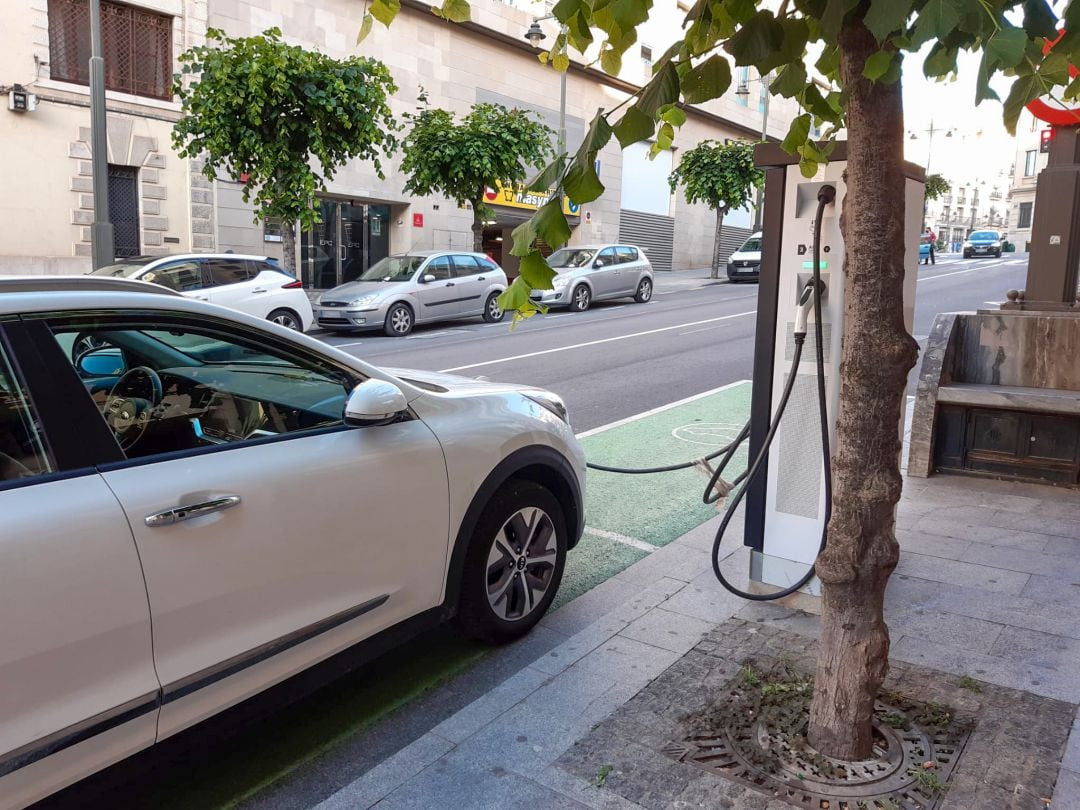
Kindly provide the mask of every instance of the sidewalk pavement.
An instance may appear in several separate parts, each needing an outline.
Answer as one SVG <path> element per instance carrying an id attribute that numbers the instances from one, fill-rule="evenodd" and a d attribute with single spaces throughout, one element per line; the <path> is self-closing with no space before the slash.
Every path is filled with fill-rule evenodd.
<path id="1" fill-rule="evenodd" d="M 656 294 L 665 294 L 690 289 L 698 289 L 702 287 L 728 283 L 725 271 L 721 268 L 720 277 L 716 279 L 710 278 L 711 268 L 706 267 L 658 272 L 654 273 L 654 286 Z"/>

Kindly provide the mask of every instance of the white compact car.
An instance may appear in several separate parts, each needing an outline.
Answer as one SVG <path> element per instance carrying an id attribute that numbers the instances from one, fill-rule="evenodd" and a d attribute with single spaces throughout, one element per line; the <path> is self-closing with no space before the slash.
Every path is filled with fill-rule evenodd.
<path id="1" fill-rule="evenodd" d="M 92 275 L 125 278 L 156 283 L 195 299 L 206 301 L 223 306 L 300 331 L 308 329 L 313 324 L 313 311 L 301 281 L 290 275 L 268 257 L 234 254 L 180 254 L 182 255 L 132 257 L 92 271 Z"/>
<path id="2" fill-rule="evenodd" d="M 380 370 L 307 336 L 140 282 L 84 275 L 76 278 L 0 278 L 0 711 L 0 808 L 22 807 L 330 658 L 372 649 L 453 616 L 475 637 L 500 644 L 526 633 L 550 606 L 561 581 L 566 555 L 582 535 L 584 458 L 560 399 L 549 392 L 425 372 Z"/>

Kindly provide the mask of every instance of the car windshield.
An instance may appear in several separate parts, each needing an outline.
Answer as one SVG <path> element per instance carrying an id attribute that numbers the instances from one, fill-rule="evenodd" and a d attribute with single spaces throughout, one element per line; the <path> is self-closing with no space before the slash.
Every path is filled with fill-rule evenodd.
<path id="1" fill-rule="evenodd" d="M 739 252 L 760 252 L 762 249 L 762 241 L 760 237 L 752 237 L 743 244 L 739 250 Z"/>
<path id="2" fill-rule="evenodd" d="M 595 250 L 589 249 L 584 249 L 564 248 L 553 253 L 548 260 L 550 266 L 555 267 L 568 267 L 577 268 L 587 266 L 595 253 Z"/>
<path id="3" fill-rule="evenodd" d="M 969 239 L 976 240 L 997 240 L 1000 238 L 998 233 L 993 231 L 976 231 L 970 235 Z"/>
<path id="4" fill-rule="evenodd" d="M 123 277 L 131 277 L 154 259 L 148 258 L 143 260 L 139 260 L 127 261 L 104 266 L 93 270 L 91 274 L 100 276 Z"/>
<path id="5" fill-rule="evenodd" d="M 372 266 L 358 278 L 362 281 L 373 281 L 398 282 L 410 280 L 416 271 L 424 261 L 424 256 L 396 256 L 382 259 Z"/>

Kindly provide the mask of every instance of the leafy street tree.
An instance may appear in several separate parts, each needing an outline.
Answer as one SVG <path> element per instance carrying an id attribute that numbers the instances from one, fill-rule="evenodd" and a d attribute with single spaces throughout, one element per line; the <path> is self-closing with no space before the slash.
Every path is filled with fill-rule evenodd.
<path id="1" fill-rule="evenodd" d="M 492 211 L 485 201 L 486 189 L 500 183 L 506 188 L 516 188 L 528 178 L 528 167 L 539 168 L 554 154 L 551 144 L 552 129 L 537 120 L 531 111 L 519 109 L 509 110 L 498 104 L 481 103 L 473 105 L 471 111 L 458 123 L 451 112 L 428 106 L 426 96 L 421 94 L 419 112 L 404 115 L 410 127 L 402 145 L 404 156 L 401 168 L 408 178 L 403 191 L 420 196 L 439 194 L 452 200 L 462 207 L 471 205 L 473 213 L 473 251 L 482 251 L 483 223 Z"/>
<path id="2" fill-rule="evenodd" d="M 216 28 L 207 30 L 208 44 L 191 48 L 179 57 L 182 68 L 174 83 L 174 92 L 181 101 L 183 117 L 174 125 L 172 140 L 181 157 L 205 157 L 204 174 L 212 180 L 220 173 L 244 184 L 244 201 L 254 198 L 258 217 L 280 217 L 286 267 L 295 271 L 295 222 L 306 228 L 319 222 L 319 209 L 311 204 L 316 194 L 344 163 L 352 159 L 371 160 L 382 178 L 380 155 L 388 156 L 397 148 L 396 125 L 387 99 L 397 89 L 385 64 L 369 58 L 338 60 L 282 42 L 280 29 L 271 28 L 259 36 L 232 39 Z M 321 177 L 313 167 L 316 160 L 322 169 Z"/>
<path id="3" fill-rule="evenodd" d="M 1003 107 L 1006 126 L 1012 131 L 1026 102 L 1062 87 L 1066 99 L 1080 98 L 1080 81 L 1070 81 L 1069 63 L 1080 63 L 1080 0 L 1070 0 L 1063 12 L 1068 33 L 1045 55 L 1044 41 L 1056 37 L 1055 19 L 1044 0 L 781 0 L 777 4 L 744 0 L 697 0 L 684 17 L 684 36 L 654 63 L 652 79 L 622 105 L 596 113 L 578 153 L 567 161 L 558 155 L 550 170 L 572 200 L 582 205 L 598 198 L 605 190 L 593 167 L 597 152 L 614 136 L 623 147 L 654 136 L 656 149 L 670 148 L 685 114 L 678 103 L 698 104 L 721 96 L 731 84 L 731 64 L 754 67 L 762 75 L 778 70 L 769 92 L 797 100 L 805 112 L 795 119 L 783 143 L 809 177 L 829 155 L 840 127 L 847 131 L 847 173 L 842 218 L 846 283 L 839 407 L 833 468 L 834 501 L 827 548 L 816 563 L 823 593 L 819 655 L 807 732 L 810 743 L 824 754 L 850 762 L 872 754 L 872 705 L 888 669 L 889 637 L 883 614 L 884 591 L 899 556 L 893 513 L 901 492 L 899 422 L 907 374 L 917 358 L 917 346 L 903 322 L 904 226 L 903 117 L 901 87 L 905 56 L 931 43 L 922 71 L 928 76 L 945 78 L 956 72 L 961 49 L 979 54 L 975 102 L 998 98 L 989 81 L 996 73 L 1014 77 Z M 560 0 L 553 12 L 568 32 L 556 38 L 548 61 L 564 66 L 567 47 L 583 52 L 600 38 L 600 65 L 613 64 L 633 44 L 652 7 L 650 0 Z M 513 252 L 537 270 L 518 279 L 503 299 L 505 307 L 528 307 L 528 286 L 547 281 L 535 239 L 557 246 L 569 239 L 569 228 L 560 208 L 547 204 L 516 230 Z M 825 141 L 810 141 L 811 124 L 824 126 Z M 833 89 L 822 91 L 810 70 L 827 79 Z M 466 0 L 455 0 L 458 14 Z"/>
<path id="4" fill-rule="evenodd" d="M 950 183 L 940 174 L 935 173 L 926 176 L 925 181 L 925 198 L 929 200 L 936 200 L 942 197 L 950 191 L 951 187 Z"/>
<path id="5" fill-rule="evenodd" d="M 753 144 L 745 142 L 722 143 L 715 141 L 703 141 L 683 154 L 678 166 L 669 177 L 669 184 L 673 193 L 682 185 L 687 200 L 691 203 L 703 202 L 716 212 L 717 218 L 711 268 L 711 278 L 718 278 L 720 261 L 723 220 L 730 210 L 744 208 L 749 202 L 754 190 L 760 187 L 764 177 L 763 172 L 756 167 L 753 160 Z"/>

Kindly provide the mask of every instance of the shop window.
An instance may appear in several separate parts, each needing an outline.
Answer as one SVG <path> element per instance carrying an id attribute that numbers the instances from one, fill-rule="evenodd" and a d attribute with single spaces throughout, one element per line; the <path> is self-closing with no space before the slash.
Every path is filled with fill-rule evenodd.
<path id="1" fill-rule="evenodd" d="M 1037 150 L 1028 150 L 1025 154 L 1025 160 L 1024 177 L 1032 177 L 1036 175 L 1037 171 Z"/>
<path id="2" fill-rule="evenodd" d="M 108 90 L 166 100 L 171 99 L 172 63 L 172 18 L 158 13 L 101 0 L 101 15 L 105 84 Z M 51 79 L 85 85 L 89 85 L 89 68 L 90 46 L 88 0 L 48 0 L 50 63 Z"/>
<path id="3" fill-rule="evenodd" d="M 640 49 L 642 62 L 647 72 L 651 72 L 653 64 L 653 56 L 652 47 L 643 44 Z"/>

